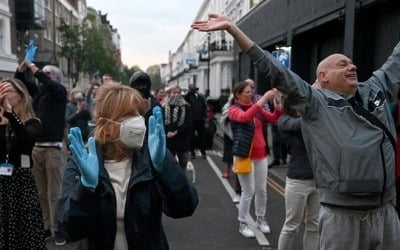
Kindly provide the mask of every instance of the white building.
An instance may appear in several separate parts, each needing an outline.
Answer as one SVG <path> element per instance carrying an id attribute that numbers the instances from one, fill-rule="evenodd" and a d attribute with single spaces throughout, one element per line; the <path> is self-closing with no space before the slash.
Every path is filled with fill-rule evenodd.
<path id="1" fill-rule="evenodd" d="M 188 84 L 195 83 L 199 89 L 199 93 L 204 93 L 211 98 L 219 98 L 222 94 L 228 95 L 233 84 L 232 70 L 235 60 L 233 54 L 233 38 L 227 33 L 223 31 L 206 33 L 190 30 L 176 52 L 170 53 L 169 58 L 170 77 L 165 77 L 170 82 L 179 84 L 183 90 L 187 89 Z M 228 0 L 224 1 L 218 0 L 204 0 L 194 20 L 206 20 L 209 12 L 220 13 L 229 16 L 234 22 L 238 21 L 255 6 L 263 0 Z"/>
<path id="2" fill-rule="evenodd" d="M 10 22 L 11 16 L 9 4 L 9 0 L 0 0 L 0 78 L 12 77 L 18 65 L 18 60 L 16 56 L 12 52 L 11 31 L 11 27 Z"/>

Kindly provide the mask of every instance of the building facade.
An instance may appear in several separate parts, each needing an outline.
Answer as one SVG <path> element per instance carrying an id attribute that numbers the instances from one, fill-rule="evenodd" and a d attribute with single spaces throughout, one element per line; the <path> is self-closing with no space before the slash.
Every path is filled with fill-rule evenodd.
<path id="1" fill-rule="evenodd" d="M 23 60 L 25 53 L 25 47 L 28 41 L 32 39 L 36 41 L 38 48 L 35 63 L 40 67 L 48 64 L 57 65 L 62 71 L 64 75 L 64 79 L 63 84 L 69 89 L 77 86 L 85 89 L 90 86 L 91 76 L 81 72 L 77 72 L 76 66 L 74 60 L 62 54 L 64 43 L 63 35 L 59 28 L 62 23 L 72 26 L 92 25 L 86 17 L 90 14 L 95 17 L 95 22 L 96 28 L 102 31 L 106 40 L 104 46 L 110 50 L 119 70 L 122 71 L 120 39 L 117 29 L 114 29 L 108 20 L 106 15 L 100 13 L 93 9 L 87 9 L 86 0 L 10 0 L 10 10 L 9 12 L 3 4 L 7 0 L 0 0 L 0 7 L 6 11 L 0 12 L 0 16 L 5 15 L 5 18 L 11 18 L 10 32 L 2 37 L 10 38 L 11 50 L 11 54 L 8 54 L 8 61 L 14 53 L 19 60 Z M 14 64 L 8 67 L 14 72 L 17 64 L 14 58 Z M 79 73 L 79 81 L 75 83 L 72 76 Z M 7 26 L 3 27 L 0 32 L 6 32 Z M 0 61 L 4 61 L 2 52 L 0 55 Z M 10 11 L 15 15 L 9 15 Z M 2 70 L 7 67 L 1 67 Z M 2 16 L 0 20 L 4 19 Z"/>
<path id="2" fill-rule="evenodd" d="M 6 0 L 0 0 L 0 79 L 6 78 L 8 77 L 12 77 L 18 65 L 18 61 L 17 56 L 13 53 L 12 48 L 12 33 L 13 31 L 11 23 L 11 16 L 12 18 L 11 12 L 12 8 L 10 8 L 10 3 L 12 6 L 13 2 Z"/>
<path id="3" fill-rule="evenodd" d="M 17 56 L 20 61 L 25 57 L 25 47 L 29 40 L 34 39 L 38 47 L 35 63 L 41 67 L 48 64 L 57 65 L 62 71 L 64 75 L 64 79 L 63 84 L 69 89 L 73 87 L 73 83 L 70 76 L 74 67 L 73 62 L 67 58 L 60 55 L 63 45 L 62 35 L 58 28 L 62 22 L 68 25 L 77 25 L 82 23 L 87 13 L 86 0 L 13 0 L 13 13 L 16 13 L 12 18 L 13 25 L 11 35 L 13 42 L 12 50 Z M 82 85 L 87 81 L 83 80 Z"/>
<path id="4" fill-rule="evenodd" d="M 169 72 L 169 76 L 165 77 L 165 82 L 175 83 L 181 86 L 183 90 L 187 89 L 188 84 L 194 83 L 199 87 L 199 91 L 209 97 L 214 99 L 224 95 L 229 95 L 230 90 L 234 82 L 232 73 L 235 62 L 233 47 L 233 38 L 224 31 L 205 33 L 190 30 L 184 40 L 178 48 L 176 52 L 169 54 L 169 61 L 166 67 Z M 207 14 L 213 12 L 227 14 L 232 20 L 237 21 L 263 0 L 227 0 L 223 1 L 217 0 L 205 0 L 197 13 L 195 20 L 204 20 L 208 18 Z"/>

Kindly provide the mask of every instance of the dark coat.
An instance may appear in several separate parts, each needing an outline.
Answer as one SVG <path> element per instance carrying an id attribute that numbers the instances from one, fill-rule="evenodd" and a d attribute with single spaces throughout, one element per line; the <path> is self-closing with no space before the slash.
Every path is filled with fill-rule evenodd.
<path id="1" fill-rule="evenodd" d="M 160 172 L 156 172 L 153 168 L 147 146 L 145 146 L 133 156 L 133 165 L 127 193 L 125 209 L 125 231 L 129 249 L 142 250 L 160 250 L 169 248 L 161 223 L 162 211 L 169 217 L 178 218 L 192 215 L 198 203 L 197 191 L 188 182 L 178 163 L 172 157 L 168 152 L 164 167 Z M 99 145 L 97 151 L 100 166 L 99 183 L 94 193 L 80 183 L 80 171 L 72 158 L 68 161 L 63 184 L 63 193 L 59 203 L 59 212 L 58 216 L 59 222 L 73 240 L 78 240 L 88 237 L 90 249 L 113 249 L 116 232 L 116 204 L 114 191 L 109 179 L 108 173 L 104 167 L 104 161 Z"/>
<path id="2" fill-rule="evenodd" d="M 68 126 L 68 130 L 70 129 L 69 128 L 78 127 L 81 129 L 83 141 L 86 142 L 89 136 L 89 122 L 92 118 L 90 111 L 88 109 L 84 109 L 77 113 L 77 104 L 76 104 L 72 102 L 68 102 L 66 108 L 66 112 L 65 119 L 69 126 Z"/>
<path id="3" fill-rule="evenodd" d="M 165 125 L 165 129 L 166 133 L 168 132 L 172 132 L 176 130 L 178 131 L 177 135 L 171 138 L 167 138 L 167 148 L 175 152 L 184 152 L 190 150 L 191 141 L 191 135 L 192 127 L 190 115 L 190 106 L 186 105 L 185 107 L 186 109 L 184 122 L 181 126 L 177 126 L 177 124 L 170 123 L 172 124 Z M 170 111 L 171 118 L 173 116 L 173 112 L 174 106 L 171 106 Z M 165 111 L 165 108 L 163 108 L 164 113 Z M 178 114 L 178 118 L 180 115 L 182 114 Z M 165 116 L 165 112 L 164 114 L 164 118 Z"/>
<path id="4" fill-rule="evenodd" d="M 205 99 L 201 94 L 190 92 L 188 92 L 184 97 L 191 107 L 191 117 L 192 121 L 203 121 L 206 119 L 206 115 L 207 107 Z"/>
<path id="5" fill-rule="evenodd" d="M 288 166 L 287 176 L 292 179 L 313 179 L 313 174 L 308 157 L 306 149 L 304 143 L 301 131 L 301 125 L 302 121 L 300 117 L 294 117 L 284 114 L 279 119 L 277 125 L 285 140 L 288 144 L 289 149 L 291 154 L 290 160 Z"/>
<path id="6" fill-rule="evenodd" d="M 34 145 L 41 128 L 41 124 L 39 119 L 33 118 L 28 120 L 24 125 L 15 113 L 4 112 L 4 116 L 9 120 L 13 135 L 12 140 L 9 142 L 10 146 L 7 153 L 6 137 L 5 137 L 7 126 L 3 125 L 0 125 L 0 162 L 4 163 L 6 158 L 6 154 L 9 153 L 9 162 L 13 164 L 14 166 L 19 167 L 21 166 L 21 155 L 28 155 L 30 159 L 30 166 L 34 165 L 33 164 L 31 156 Z"/>
<path id="7" fill-rule="evenodd" d="M 41 132 L 37 138 L 37 142 L 59 142 L 63 141 L 65 124 L 65 116 L 67 100 L 67 93 L 65 88 L 62 84 L 52 80 L 44 73 L 40 70 L 35 73 L 35 77 L 39 80 L 40 86 L 36 85 L 34 82 L 28 81 L 25 77 L 24 72 L 18 72 L 18 69 L 14 76 L 23 82 L 26 86 L 30 94 L 33 98 L 33 105 L 36 115 L 40 120 L 42 124 Z"/>

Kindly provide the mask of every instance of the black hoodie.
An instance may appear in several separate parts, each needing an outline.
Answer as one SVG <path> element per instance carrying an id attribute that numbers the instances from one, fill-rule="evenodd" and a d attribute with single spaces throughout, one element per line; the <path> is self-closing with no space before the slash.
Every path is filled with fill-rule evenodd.
<path id="1" fill-rule="evenodd" d="M 139 72 L 135 72 L 131 77 L 129 81 L 129 85 L 140 92 L 143 98 L 147 99 L 152 96 L 151 95 L 150 91 L 151 89 L 151 80 L 148 74 L 142 71 L 137 71 Z"/>

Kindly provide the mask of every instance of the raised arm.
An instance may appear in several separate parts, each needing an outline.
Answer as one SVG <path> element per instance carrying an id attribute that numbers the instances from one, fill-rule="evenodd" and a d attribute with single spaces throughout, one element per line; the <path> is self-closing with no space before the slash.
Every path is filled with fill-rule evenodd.
<path id="1" fill-rule="evenodd" d="M 258 69 L 273 85 L 277 89 L 289 97 L 294 107 L 301 112 L 308 111 L 315 114 L 316 108 L 312 109 L 309 105 L 316 105 L 315 100 L 312 100 L 315 94 L 310 85 L 293 72 L 287 69 L 268 52 L 263 50 L 258 46 L 237 26 L 227 17 L 212 13 L 208 15 L 209 19 L 202 21 L 196 21 L 190 26 L 194 29 L 205 32 L 220 30 L 225 30 L 231 34 L 241 48 L 245 51 L 252 61 L 254 61 Z"/>
<path id="2" fill-rule="evenodd" d="M 395 47 L 392 53 L 388 58 L 386 62 L 384 63 L 380 69 L 376 70 L 373 74 L 365 83 L 370 84 L 376 84 L 380 86 L 386 92 L 391 93 L 392 97 L 395 99 L 397 95 L 398 86 L 400 82 L 400 41 Z"/>
<path id="3" fill-rule="evenodd" d="M 242 49 L 242 50 L 247 51 L 252 47 L 254 42 L 238 27 L 227 17 L 214 13 L 208 14 L 209 19 L 202 21 L 196 21 L 190 26 L 194 29 L 205 32 L 221 30 L 225 30 L 233 36 L 233 37 Z"/>

